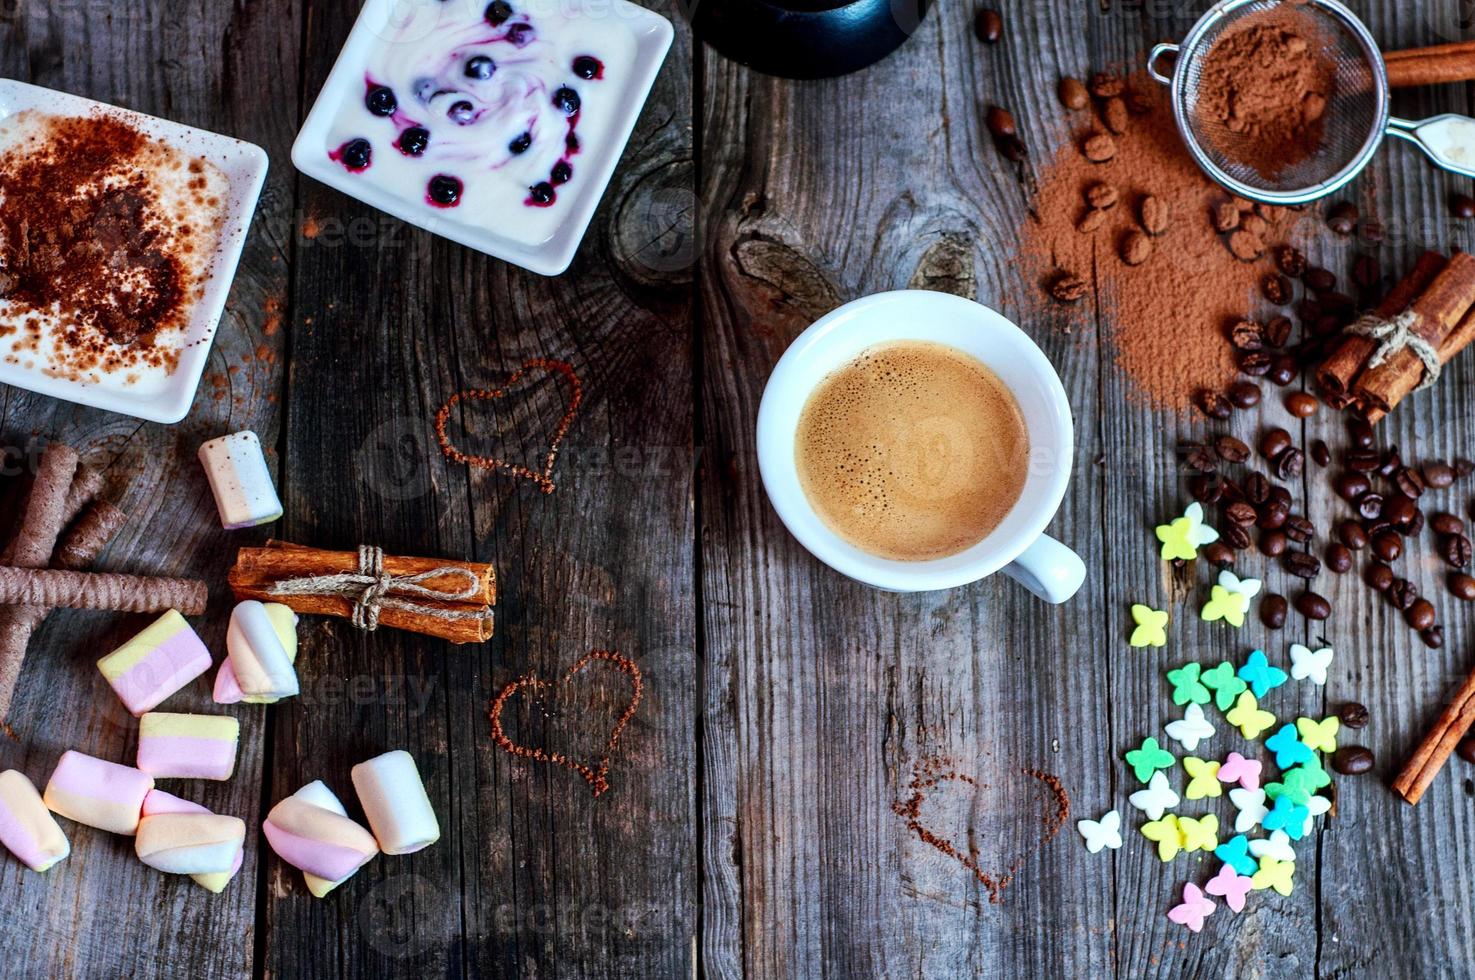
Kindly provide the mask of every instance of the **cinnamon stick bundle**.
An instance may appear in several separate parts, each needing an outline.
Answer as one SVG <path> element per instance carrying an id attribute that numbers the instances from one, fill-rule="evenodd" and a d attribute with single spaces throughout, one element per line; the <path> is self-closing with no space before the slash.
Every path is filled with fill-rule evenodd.
<path id="1" fill-rule="evenodd" d="M 495 572 L 490 564 L 440 559 L 382 556 L 382 572 L 393 580 L 413 579 L 412 588 L 389 589 L 381 595 L 375 614 L 378 624 L 444 639 L 457 644 L 485 642 L 493 633 L 496 587 Z M 326 551 L 273 540 L 264 548 L 241 548 L 227 579 L 237 599 L 283 603 L 299 613 L 353 619 L 373 578 L 364 573 L 359 551 Z M 473 595 L 453 600 L 415 593 L 414 588 L 453 595 L 467 591 L 470 583 Z"/>
<path id="2" fill-rule="evenodd" d="M 1411 805 L 1417 804 L 1460 741 L 1475 722 L 1475 671 L 1471 672 L 1392 784 L 1396 793 Z"/>
<path id="3" fill-rule="evenodd" d="M 1475 256 L 1458 250 L 1446 266 L 1410 308 L 1419 320 L 1412 330 L 1437 351 L 1475 305 Z M 1406 348 L 1392 354 L 1376 368 L 1370 368 L 1357 378 L 1352 392 L 1355 402 L 1363 413 L 1378 413 L 1379 419 L 1394 408 L 1401 400 L 1418 387 L 1426 371 L 1425 365 L 1413 351 Z"/>
<path id="4" fill-rule="evenodd" d="M 1316 382 L 1325 400 L 1334 408 L 1345 408 L 1352 400 L 1353 385 L 1364 370 L 1378 343 L 1370 338 L 1353 334 L 1345 334 L 1316 374 Z M 1379 318 L 1390 319 L 1405 311 L 1430 285 L 1449 264 L 1449 260 L 1438 253 L 1430 251 L 1421 255 L 1412 269 L 1392 289 L 1374 311 Z"/>

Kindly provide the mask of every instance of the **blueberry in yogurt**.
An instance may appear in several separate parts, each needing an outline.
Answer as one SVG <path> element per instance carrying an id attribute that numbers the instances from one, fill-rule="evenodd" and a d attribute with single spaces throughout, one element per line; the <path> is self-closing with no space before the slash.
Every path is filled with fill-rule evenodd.
<path id="1" fill-rule="evenodd" d="M 494 0 L 485 9 L 484 18 L 491 26 L 499 26 L 512 17 L 514 12 L 510 4 L 502 0 Z"/>
<path id="2" fill-rule="evenodd" d="M 430 180 L 427 189 L 427 195 L 429 202 L 439 207 L 453 207 L 458 204 L 463 190 L 463 184 L 459 179 L 446 175 L 437 175 Z"/>
<path id="3" fill-rule="evenodd" d="M 368 140 L 361 138 L 355 138 L 346 142 L 330 155 L 349 170 L 355 172 L 367 169 L 372 161 L 372 147 Z"/>
<path id="4" fill-rule="evenodd" d="M 405 129 L 397 140 L 397 145 L 401 152 L 408 156 L 421 156 L 429 146 L 430 134 L 426 128 L 416 126 Z"/>
<path id="5" fill-rule="evenodd" d="M 468 125 L 475 122 L 477 114 L 474 106 L 471 102 L 463 100 L 455 103 L 450 107 L 447 114 L 449 119 L 459 125 Z"/>
<path id="6" fill-rule="evenodd" d="M 561 110 L 566 116 L 572 116 L 579 112 L 582 102 L 580 96 L 571 88 L 564 86 L 553 92 L 553 104 Z"/>
<path id="7" fill-rule="evenodd" d="M 528 24 L 519 23 L 507 28 L 506 40 L 516 47 L 521 48 L 531 43 L 533 36 L 533 28 Z"/>
<path id="8" fill-rule="evenodd" d="M 387 117 L 393 115 L 397 109 L 397 99 L 392 89 L 381 85 L 370 86 L 367 93 L 365 103 L 368 111 L 374 115 Z"/>
<path id="9" fill-rule="evenodd" d="M 508 150 L 514 155 L 521 155 L 527 152 L 532 146 L 533 138 L 531 132 L 523 132 L 509 143 Z"/>
<path id="10" fill-rule="evenodd" d="M 550 177 L 550 181 L 554 186 L 568 183 L 572 179 L 573 171 L 571 164 L 566 160 L 560 160 L 552 169 Z"/>
<path id="11" fill-rule="evenodd" d="M 586 80 L 596 80 L 603 77 L 604 66 L 598 59 L 590 56 L 578 56 L 572 64 L 572 70 L 577 77 Z"/>
<path id="12" fill-rule="evenodd" d="M 557 195 L 555 188 L 549 182 L 541 182 L 529 188 L 529 203 L 537 207 L 550 207 L 556 201 Z"/>
<path id="13" fill-rule="evenodd" d="M 476 56 L 469 59 L 465 64 L 464 73 L 466 77 L 476 80 L 489 80 L 496 71 L 496 65 L 492 58 L 485 56 Z"/>

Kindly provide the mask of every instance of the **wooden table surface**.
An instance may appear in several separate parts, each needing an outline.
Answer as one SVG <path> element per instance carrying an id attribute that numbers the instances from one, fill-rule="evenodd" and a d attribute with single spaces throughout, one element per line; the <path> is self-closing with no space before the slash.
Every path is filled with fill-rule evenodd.
<path id="1" fill-rule="evenodd" d="M 294 172 L 288 149 L 358 10 L 354 0 L 24 0 L 0 5 L 0 73 L 252 140 L 268 149 L 273 165 L 200 395 L 185 423 L 160 427 L 6 388 L 0 413 L 7 448 L 58 438 L 83 448 L 133 521 L 104 558 L 109 569 L 207 577 L 214 602 L 196 628 L 219 656 L 231 604 L 223 580 L 236 548 L 275 535 L 294 542 L 492 561 L 500 579 L 496 637 L 483 647 L 455 647 L 388 630 L 367 636 L 336 620 L 303 622 L 300 698 L 270 709 L 245 707 L 237 777 L 183 792 L 250 827 L 244 869 L 220 897 L 140 865 L 128 840 L 68 823 L 74 855 L 44 877 L 0 860 L 0 971 L 9 976 L 887 976 L 1462 976 L 1475 969 L 1475 902 L 1469 901 L 1475 772 L 1456 761 L 1416 810 L 1396 801 L 1385 784 L 1470 662 L 1468 612 L 1430 584 L 1451 642 L 1430 652 L 1352 577 L 1322 584 L 1339 611 L 1324 631 L 1339 653 L 1323 696 L 1302 695 L 1308 713 L 1353 697 L 1372 707 L 1373 775 L 1340 781 L 1338 812 L 1304 843 L 1293 896 L 1257 893 L 1241 916 L 1220 912 L 1195 936 L 1165 919 L 1175 889 L 1210 864 L 1161 865 L 1136 834 L 1121 752 L 1157 729 L 1171 708 L 1160 673 L 1177 660 L 1126 648 L 1126 606 L 1140 597 L 1188 598 L 1154 553 L 1149 527 L 1184 499 L 1170 448 L 1203 426 L 1144 407 L 1110 357 L 1110 327 L 1075 338 L 1022 319 L 1063 375 L 1077 417 L 1076 477 L 1052 530 L 1085 557 L 1090 578 L 1074 602 L 1049 608 L 1001 577 L 948 593 L 897 597 L 841 580 L 787 535 L 761 491 L 752 440 L 757 404 L 772 365 L 804 325 L 846 300 L 911 284 L 960 293 L 1018 316 L 1025 280 L 1012 258 L 1029 199 L 987 143 L 982 104 L 1010 105 L 1034 146 L 1054 145 L 1069 131 L 1053 92 L 1058 75 L 1139 62 L 1150 44 L 1183 34 L 1200 2 L 1007 0 L 1005 43 L 985 49 L 971 36 L 972 5 L 942 3 L 892 59 L 850 78 L 802 84 L 758 76 L 696 45 L 674 6 L 679 38 L 585 244 L 567 275 L 545 280 L 405 226 Z M 320 777 L 352 803 L 348 767 L 392 747 L 417 756 L 445 831 L 439 844 L 412 857 L 380 857 L 324 901 L 266 849 L 256 827 L 274 802 Z M 489 738 L 488 700 L 522 674 L 558 675 L 592 647 L 623 650 L 642 667 L 645 695 L 614 759 L 610 792 L 597 800 L 574 774 L 509 758 Z M 58 613 L 35 638 L 0 760 L 42 784 L 64 749 L 131 760 L 137 731 L 91 663 L 141 626 L 139 617 Z M 547 356 L 573 363 L 587 396 L 559 463 L 557 493 L 444 461 L 434 445 L 432 414 L 456 389 L 497 384 L 526 359 Z M 950 816 L 993 869 L 1037 848 L 1041 791 L 1020 768 L 1058 774 L 1079 817 L 1123 809 L 1131 839 L 1119 852 L 1088 856 L 1070 825 L 1029 859 L 997 905 L 970 872 L 915 839 L 893 810 L 920 759 L 949 755 L 982 786 L 951 782 Z M 1389 146 L 1350 195 L 1394 230 L 1380 250 L 1385 268 L 1404 268 L 1422 246 L 1470 246 L 1470 225 L 1450 222 L 1443 199 L 1464 183 L 1437 173 L 1405 146 Z M 208 437 L 250 427 L 272 452 L 287 515 L 271 531 L 221 532 L 194 450 Z M 1384 425 L 1412 459 L 1474 455 L 1468 355 Z M 524 739 L 553 747 L 587 748 L 627 697 L 618 677 L 588 675 L 560 700 L 516 709 Z M 475 446 L 533 457 L 562 396 L 548 383 L 525 398 L 466 410 Z M 1352 0 L 1388 48 L 1460 39 L 1462 3 Z M 1324 632 L 1301 626 L 1276 639 L 1175 618 L 1171 651 L 1209 662 Z M 1471 111 L 1467 86 L 1400 94 L 1398 112 Z M 1308 476 L 1304 494 L 1314 521 L 1331 514 L 1324 485 Z M 1426 540 L 1408 564 L 1433 584 L 1441 567 Z M 210 707 L 203 681 L 169 703 L 172 710 Z M 1339 425 L 1325 414 L 1299 434 L 1308 440 Z M 1251 411 L 1232 430 L 1251 439 L 1262 424 Z"/>

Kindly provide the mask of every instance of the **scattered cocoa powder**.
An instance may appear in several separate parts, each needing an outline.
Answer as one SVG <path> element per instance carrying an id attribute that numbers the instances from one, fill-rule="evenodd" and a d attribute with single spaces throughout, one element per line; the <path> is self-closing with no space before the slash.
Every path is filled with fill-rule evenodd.
<path id="1" fill-rule="evenodd" d="M 1184 147 L 1163 94 L 1136 78 L 1133 90 L 1142 92 L 1143 115 L 1115 143 L 1114 159 L 1099 164 L 1086 159 L 1082 149 L 1087 136 L 1100 130 L 1085 122 L 1040 169 L 1033 213 L 1020 231 L 1023 258 L 1032 281 L 1040 287 L 1027 294 L 1028 311 L 1041 316 L 1060 316 L 1063 306 L 1050 296 L 1050 288 L 1065 272 L 1090 281 L 1089 293 L 1100 297 L 1102 318 L 1110 325 L 1116 360 L 1145 400 L 1157 407 L 1186 410 L 1196 389 L 1224 390 L 1236 373 L 1233 348 L 1225 341 L 1227 329 L 1252 311 L 1265 270 L 1262 263 L 1237 260 L 1214 225 L 1233 211 L 1233 228 L 1254 205 L 1232 200 L 1200 171 Z M 1112 210 L 1107 228 L 1091 236 L 1077 232 L 1084 194 L 1101 181 L 1111 184 L 1125 200 L 1139 202 L 1154 196 L 1173 219 L 1141 266 L 1127 267 L 1118 255 L 1128 231 L 1138 226 L 1137 207 Z M 1289 212 L 1264 215 L 1272 243 L 1282 241 L 1295 215 Z M 1069 313 L 1073 319 L 1091 314 Z"/>
<path id="2" fill-rule="evenodd" d="M 1293 6 L 1276 6 L 1244 16 L 1215 40 L 1204 60 L 1197 105 L 1201 128 L 1208 141 L 1229 159 L 1253 169 L 1267 179 L 1314 155 L 1323 143 L 1324 114 L 1335 87 L 1335 66 L 1327 55 L 1327 41 L 1318 35 L 1318 23 Z"/>

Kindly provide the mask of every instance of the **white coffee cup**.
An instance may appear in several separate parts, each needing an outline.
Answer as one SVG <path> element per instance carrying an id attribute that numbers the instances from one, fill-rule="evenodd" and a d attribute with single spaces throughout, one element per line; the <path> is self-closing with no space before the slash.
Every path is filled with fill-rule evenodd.
<path id="1" fill-rule="evenodd" d="M 893 592 L 920 592 L 956 588 L 1002 571 L 1048 602 L 1066 602 L 1083 584 L 1086 567 L 1078 555 L 1043 532 L 1061 505 L 1071 474 L 1074 447 L 1072 413 L 1060 379 L 1044 354 L 1024 332 L 996 311 L 954 295 L 925 291 L 895 291 L 866 297 L 841 307 L 816 322 L 795 340 L 778 362 L 766 386 L 758 416 L 757 447 L 761 478 L 774 508 L 791 533 L 813 555 L 842 574 L 872 586 Z M 900 561 L 876 557 L 852 545 L 830 529 L 816 513 L 800 485 L 795 456 L 796 433 L 802 409 L 819 382 L 872 346 L 905 341 L 937 342 L 961 350 L 988 366 L 1014 394 L 1023 414 L 1030 441 L 1029 468 L 1021 496 L 997 528 L 982 541 L 954 556 L 928 561 Z"/>

